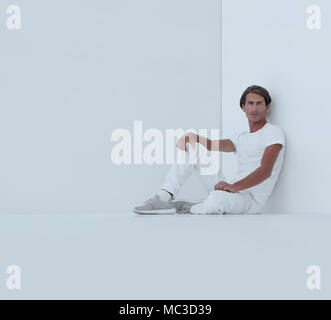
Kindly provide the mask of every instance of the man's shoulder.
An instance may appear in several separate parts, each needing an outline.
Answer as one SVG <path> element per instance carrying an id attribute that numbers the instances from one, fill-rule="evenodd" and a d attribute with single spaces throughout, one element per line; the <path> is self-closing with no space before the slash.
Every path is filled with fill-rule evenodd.
<path id="1" fill-rule="evenodd" d="M 285 148 L 286 139 L 285 135 L 282 129 L 277 125 L 272 124 L 268 123 L 268 125 L 264 131 L 262 135 L 262 143 L 266 146 L 273 144 L 279 143 L 283 145 Z"/>
<path id="2" fill-rule="evenodd" d="M 265 130 L 261 130 L 261 135 L 263 131 L 267 133 L 269 135 L 280 134 L 284 136 L 284 132 L 280 126 L 267 122 L 264 129 Z M 250 131 L 246 129 L 247 130 L 239 130 L 235 132 L 232 136 L 232 138 L 236 137 L 237 138 L 240 136 L 246 136 L 250 134 Z M 230 139 L 231 141 L 231 138 Z"/>
<path id="3" fill-rule="evenodd" d="M 284 134 L 284 132 L 280 126 L 273 124 L 269 122 L 267 122 L 268 126 L 267 124 L 266 131 L 275 132 L 279 132 L 283 134 Z"/>

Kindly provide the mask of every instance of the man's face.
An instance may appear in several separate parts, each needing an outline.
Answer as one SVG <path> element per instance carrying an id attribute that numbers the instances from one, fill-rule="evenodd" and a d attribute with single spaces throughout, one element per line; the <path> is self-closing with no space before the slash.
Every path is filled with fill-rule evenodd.
<path id="1" fill-rule="evenodd" d="M 266 119 L 266 114 L 270 109 L 270 103 L 267 107 L 264 99 L 261 95 L 253 93 L 248 93 L 246 97 L 246 103 L 242 108 L 246 115 L 249 121 L 253 123 L 257 123 Z"/>

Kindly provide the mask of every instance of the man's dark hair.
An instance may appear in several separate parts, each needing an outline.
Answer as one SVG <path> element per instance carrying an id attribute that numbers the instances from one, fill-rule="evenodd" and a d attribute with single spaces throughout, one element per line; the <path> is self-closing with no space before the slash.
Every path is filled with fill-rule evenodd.
<path id="1" fill-rule="evenodd" d="M 269 93 L 266 89 L 260 86 L 254 85 L 249 87 L 244 91 L 240 100 L 240 107 L 242 108 L 246 103 L 246 97 L 248 93 L 253 93 L 261 95 L 264 98 L 266 105 L 269 105 L 271 102 L 272 101 Z"/>

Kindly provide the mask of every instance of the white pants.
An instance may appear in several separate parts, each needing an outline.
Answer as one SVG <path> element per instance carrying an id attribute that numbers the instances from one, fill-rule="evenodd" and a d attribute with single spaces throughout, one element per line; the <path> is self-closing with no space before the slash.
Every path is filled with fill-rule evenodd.
<path id="1" fill-rule="evenodd" d="M 204 166 L 201 163 L 199 154 L 201 153 L 200 149 L 205 147 L 197 143 L 194 150 L 187 142 L 188 152 L 178 150 L 178 151 L 184 159 L 181 163 L 176 163 L 172 165 L 161 188 L 165 189 L 173 194 L 175 199 L 178 194 L 182 185 L 192 173 L 196 174 L 204 187 L 208 194 L 207 198 L 192 206 L 190 212 L 196 214 L 231 214 L 254 213 L 259 213 L 259 209 L 255 200 L 249 192 L 244 190 L 234 193 L 221 190 L 214 190 L 214 186 L 221 181 L 226 181 L 220 169 L 215 175 L 201 175 L 200 169 Z M 190 163 L 189 160 L 192 156 L 195 160 L 194 163 Z"/>

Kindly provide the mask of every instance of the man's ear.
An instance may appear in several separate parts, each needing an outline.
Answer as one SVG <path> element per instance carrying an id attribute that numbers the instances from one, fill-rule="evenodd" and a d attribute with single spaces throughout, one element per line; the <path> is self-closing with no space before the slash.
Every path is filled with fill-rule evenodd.
<path id="1" fill-rule="evenodd" d="M 266 106 L 268 112 L 269 111 L 270 111 L 271 104 L 269 104 Z"/>

